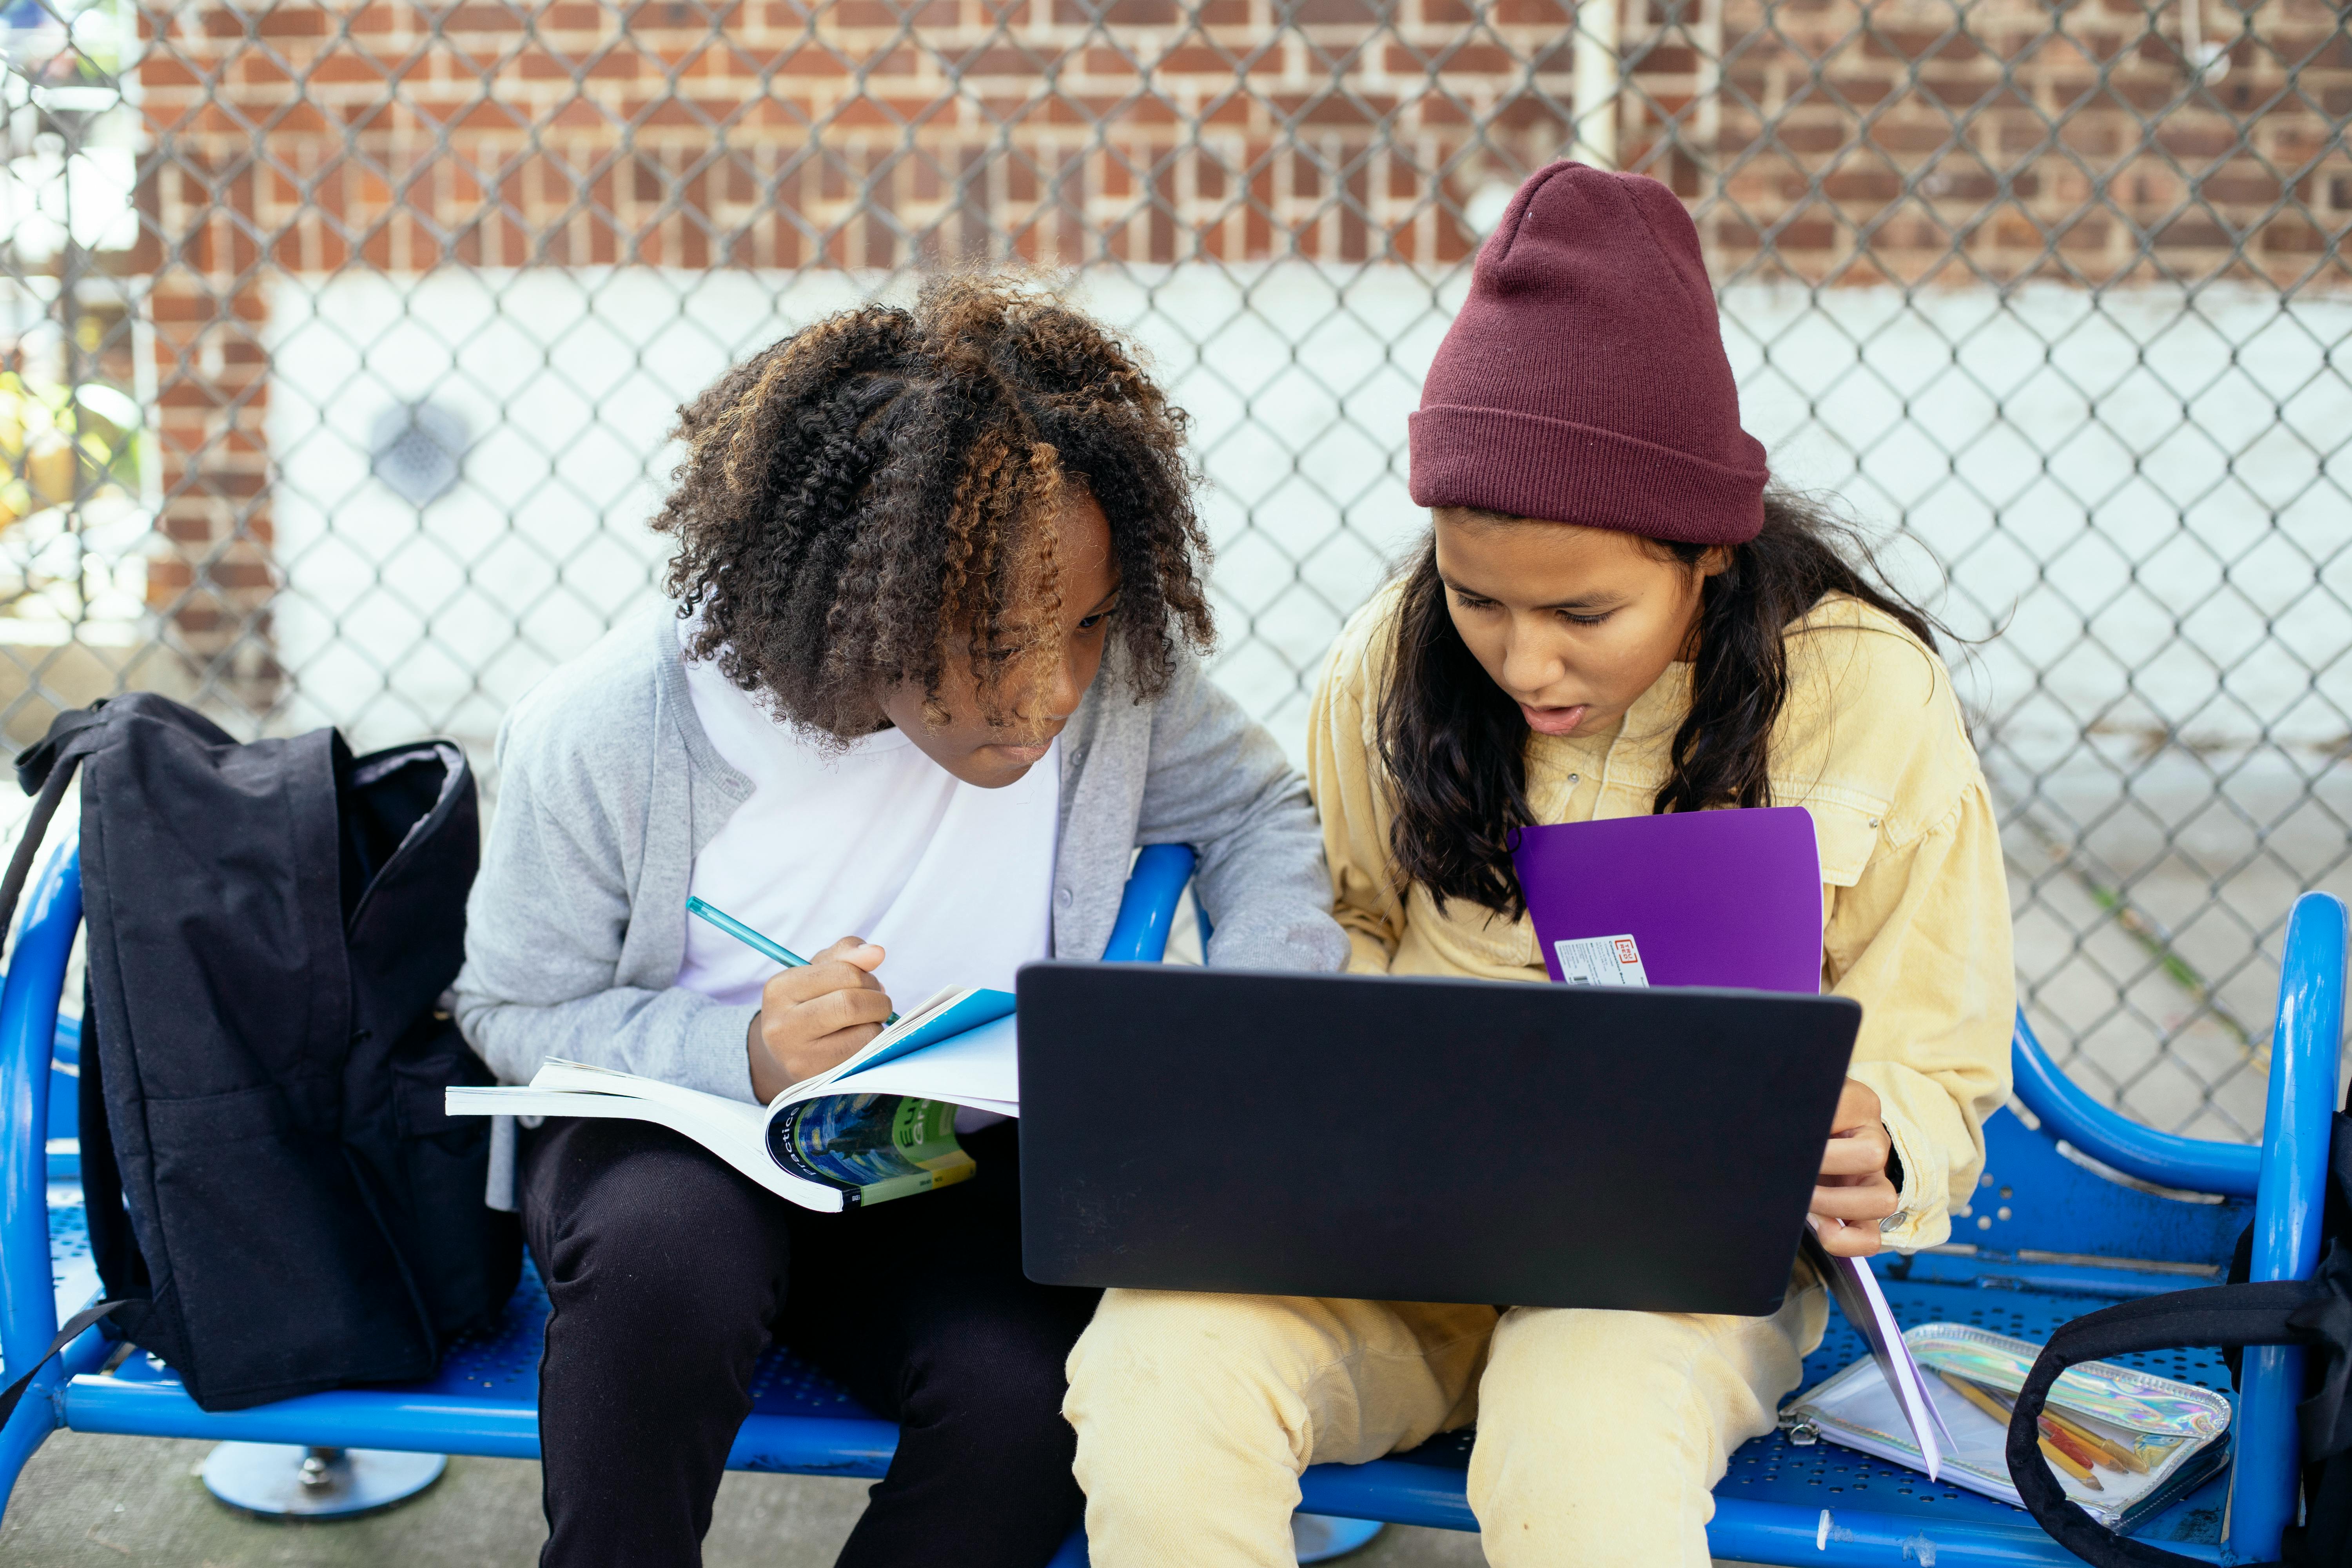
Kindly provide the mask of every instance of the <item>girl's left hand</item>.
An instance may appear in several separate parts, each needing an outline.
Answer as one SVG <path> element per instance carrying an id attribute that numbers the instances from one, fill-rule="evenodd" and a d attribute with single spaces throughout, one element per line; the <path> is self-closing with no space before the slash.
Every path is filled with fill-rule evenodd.
<path id="1" fill-rule="evenodd" d="M 1849 1079 L 1844 1084 L 1811 1207 L 1818 1222 L 1817 1235 L 1826 1250 L 1836 1256 L 1865 1257 L 1882 1249 L 1878 1221 L 1897 1212 L 1899 1194 L 1887 1171 L 1892 1151 L 1891 1139 L 1882 1121 L 1879 1098 L 1866 1084 Z"/>

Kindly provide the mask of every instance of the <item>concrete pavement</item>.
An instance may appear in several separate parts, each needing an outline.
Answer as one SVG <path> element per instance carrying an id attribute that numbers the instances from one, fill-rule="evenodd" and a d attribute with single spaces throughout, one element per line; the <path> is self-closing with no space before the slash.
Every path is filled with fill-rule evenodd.
<path id="1" fill-rule="evenodd" d="M 543 1539 L 537 1465 L 524 1461 L 455 1458 L 438 1484 L 408 1504 L 369 1518 L 331 1524 L 267 1523 L 234 1513 L 212 1500 L 194 1473 L 210 1444 L 59 1433 L 26 1466 L 0 1527 L 0 1563 L 47 1568 L 530 1568 Z M 705 1568 L 828 1568 L 864 1505 L 866 1482 L 832 1479 L 730 1474 L 722 1484 L 705 1552 Z M 1351 1568 L 1470 1568 L 1483 1562 L 1474 1536 L 1392 1527 L 1370 1548 L 1347 1560 Z"/>

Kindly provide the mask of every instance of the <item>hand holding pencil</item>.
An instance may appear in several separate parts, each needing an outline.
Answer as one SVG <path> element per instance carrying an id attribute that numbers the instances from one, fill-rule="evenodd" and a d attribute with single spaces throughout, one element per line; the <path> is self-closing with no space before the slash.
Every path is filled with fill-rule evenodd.
<path id="1" fill-rule="evenodd" d="M 848 1058 L 898 1018 L 873 972 L 886 957 L 884 948 L 855 936 L 842 938 L 811 962 L 699 897 L 687 899 L 687 911 L 785 967 L 763 985 L 761 1008 L 747 1030 L 747 1062 L 755 1096 L 764 1104 L 787 1089 Z"/>
<path id="2" fill-rule="evenodd" d="M 872 973 L 885 958 L 883 949 L 853 935 L 835 942 L 804 966 L 786 969 L 767 980 L 762 989 L 761 1009 L 749 1026 L 747 1046 L 753 1091 L 764 1104 L 793 1085 L 845 1061 L 883 1031 L 893 1014 L 890 999 Z"/>
<path id="3" fill-rule="evenodd" d="M 764 1104 L 792 1086 L 845 1060 L 878 1035 L 895 1016 L 889 996 L 873 973 L 886 957 L 883 948 L 853 936 L 842 938 L 801 966 L 788 967 L 770 978 L 762 988 L 760 1011 L 750 1023 L 747 1038 L 748 1064 L 754 1095 Z"/>

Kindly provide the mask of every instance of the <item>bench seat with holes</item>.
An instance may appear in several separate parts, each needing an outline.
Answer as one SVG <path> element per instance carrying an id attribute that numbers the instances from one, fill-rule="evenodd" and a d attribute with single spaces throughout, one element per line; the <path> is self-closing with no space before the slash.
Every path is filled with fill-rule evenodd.
<path id="1" fill-rule="evenodd" d="M 2334 898 L 2306 894 L 2290 917 L 2273 1047 L 2265 1141 L 2260 1147 L 2207 1142 L 2147 1130 L 2098 1104 L 2053 1066 L 2021 1018 L 2013 1043 L 2018 1104 L 1987 1124 L 1988 1168 L 1948 1247 L 1878 1263 L 1889 1303 L 1906 1324 L 1952 1320 L 2035 1341 L 2069 1318 L 2116 1300 L 2218 1281 L 2241 1230 L 2253 1224 L 2255 1278 L 2303 1278 L 2315 1264 L 2330 1117 L 2336 1105 L 2346 957 L 2346 910 Z M 528 1268 L 497 1335 L 457 1346 L 430 1383 L 330 1392 L 234 1413 L 205 1414 L 151 1357 L 118 1357 L 93 1329 L 43 1371 L 0 1436 L 0 1497 L 51 1430 L 536 1458 L 536 1375 L 547 1300 Z M 58 1019 L 58 994 L 81 910 L 71 848 L 55 855 L 29 895 L 22 936 L 0 994 L 0 1363 L 13 1380 L 95 1290 L 70 1144 L 50 1149 L 52 1092 L 74 1065 L 75 1028 Z M 1774 1433 L 1738 1448 L 1717 1491 L 1709 1542 L 1717 1558 L 1787 1565 L 2063 1564 L 2074 1561 L 2019 1510 L 1859 1454 Z M 2142 1528 L 2141 1537 L 2211 1562 L 2270 1560 L 2295 1508 L 2294 1402 L 2299 1352 L 2252 1351 L 2233 1427 L 2234 1467 Z M 878 1478 L 895 1448 L 896 1431 L 786 1351 L 762 1359 L 730 1468 Z M 1367 1520 L 1475 1530 L 1464 1489 L 1471 1434 L 1456 1433 L 1372 1464 L 1314 1467 L 1302 1479 L 1305 1509 L 1325 1527 L 1300 1535 L 1344 1547 L 1366 1536 L 1338 1522 Z M 1139 855 L 1107 958 L 1159 960 L 1192 863 L 1188 849 L 1161 846 Z M 2126 1359 L 2226 1393 L 2231 1382 L 2217 1352 L 2193 1351 Z M 1805 1363 L 1805 1387 L 1865 1353 L 1855 1331 L 1833 1314 L 1827 1340 Z M 1073 1539 L 1056 1564 L 1084 1563 L 1084 1543 Z"/>

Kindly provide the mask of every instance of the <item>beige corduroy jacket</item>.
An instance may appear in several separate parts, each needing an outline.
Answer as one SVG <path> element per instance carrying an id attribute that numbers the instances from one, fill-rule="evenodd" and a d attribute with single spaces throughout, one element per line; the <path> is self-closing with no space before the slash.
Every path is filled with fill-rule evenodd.
<path id="1" fill-rule="evenodd" d="M 2009 901 L 1994 811 L 1945 665 L 1893 619 L 1851 598 L 1827 597 L 1790 632 L 1790 693 L 1770 746 L 1772 804 L 1805 805 L 1815 818 L 1824 880 L 1824 989 L 1862 1002 L 1864 1016 L 1851 1073 L 1877 1092 L 1903 1168 L 1902 1215 L 1884 1239 L 1907 1250 L 1949 1240 L 1952 1211 L 1966 1203 L 1984 1163 L 1980 1124 L 2010 1094 L 2009 1047 L 2015 1000 Z M 1422 885 L 1398 888 L 1389 848 L 1390 808 L 1373 728 L 1391 656 L 1398 590 L 1391 585 L 1352 617 L 1330 652 L 1309 717 L 1308 784 L 1321 817 L 1338 918 L 1351 940 L 1351 971 L 1541 981 L 1547 978 L 1532 925 L 1457 900 L 1442 909 Z M 1647 814 L 1667 771 L 1668 746 L 1687 708 L 1689 666 L 1673 664 L 1610 735 L 1530 736 L 1526 784 L 1537 821 L 1560 823 Z"/>

